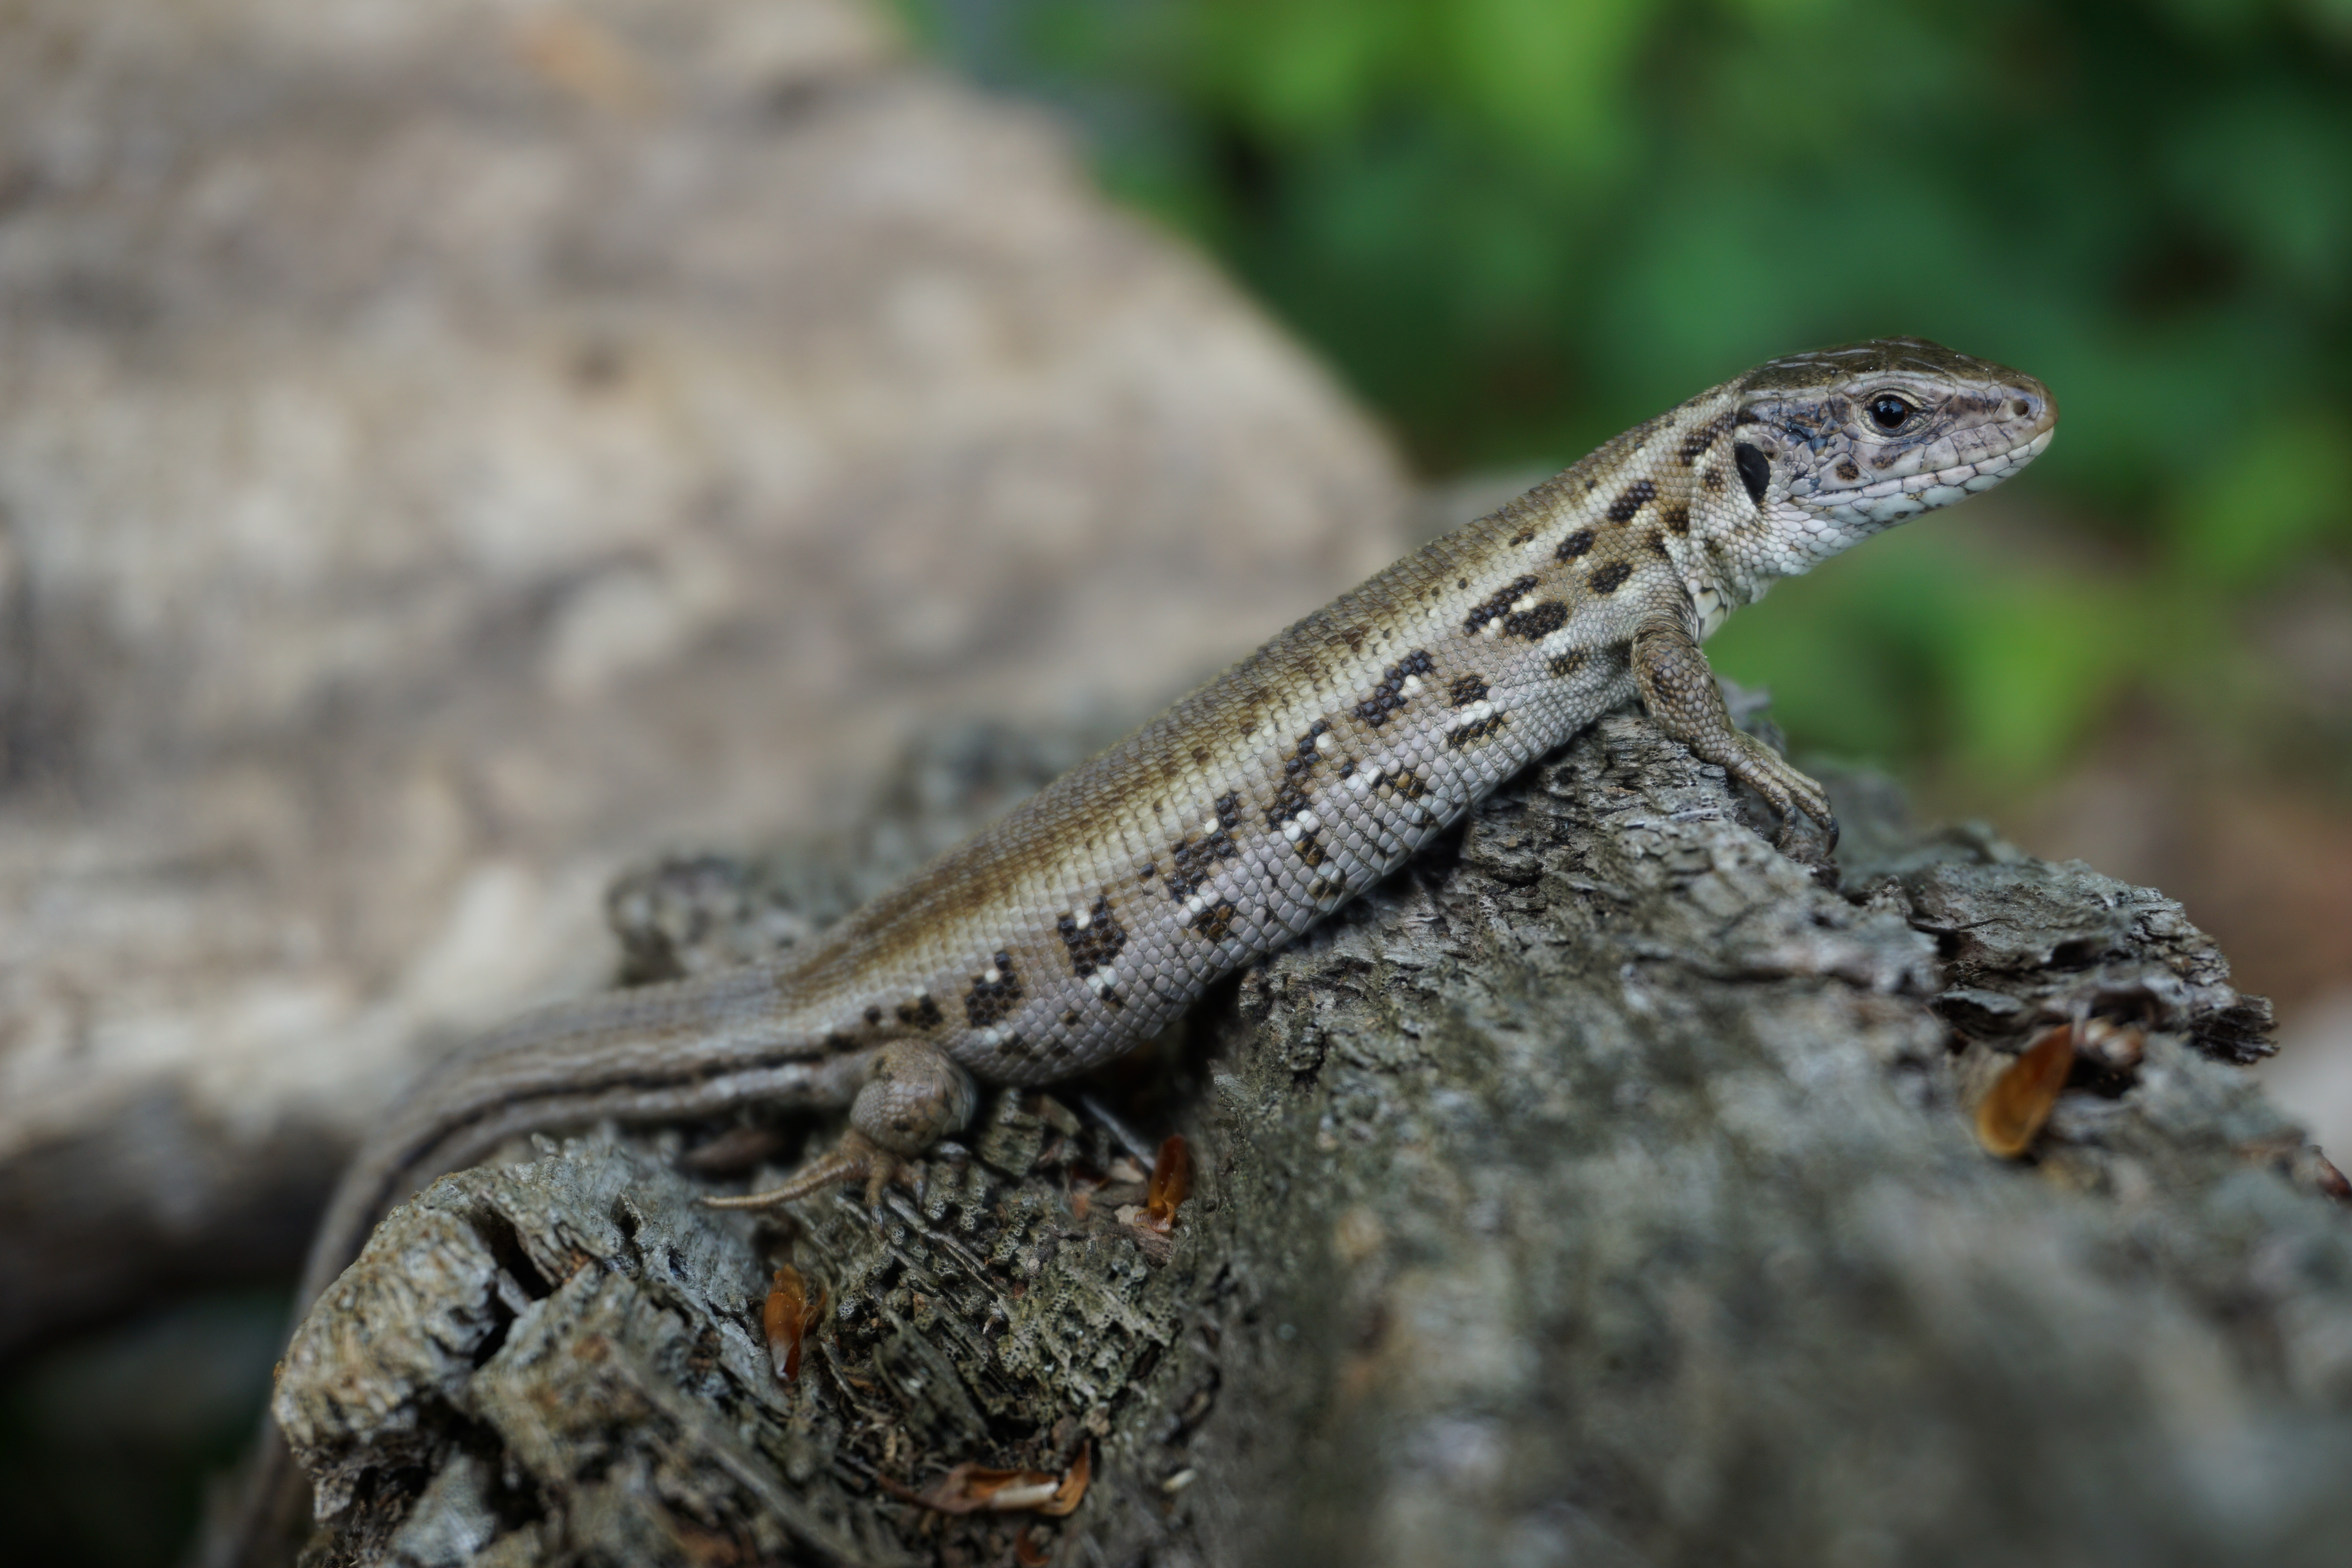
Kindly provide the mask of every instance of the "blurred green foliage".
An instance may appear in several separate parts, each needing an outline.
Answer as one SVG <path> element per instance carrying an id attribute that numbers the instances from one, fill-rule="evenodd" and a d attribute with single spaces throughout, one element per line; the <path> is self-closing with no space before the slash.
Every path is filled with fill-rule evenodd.
<path id="1" fill-rule="evenodd" d="M 1960 769 L 1987 784 L 2028 787 L 2064 763 L 2126 689 L 2256 722 L 2267 685 L 2241 655 L 2244 618 L 2264 593 L 2352 539 L 2352 0 L 1979 0 L 1937 7 L 1843 0 L 902 0 L 922 37 L 983 82 L 1049 100 L 1077 120 L 1110 186 L 1204 246 L 1340 371 L 1431 475 L 1570 457 L 1659 407 L 1776 353 L 1885 332 L 1917 332 L 2032 371 L 2053 385 L 2063 414 L 2059 441 L 2009 501 L 2035 528 L 2089 535 L 2089 553 L 1973 542 L 1965 521 L 1928 521 L 1780 591 L 1805 613 L 1737 616 L 1714 647 L 1719 668 L 1775 685 L 1782 721 L 1803 743 Z"/>

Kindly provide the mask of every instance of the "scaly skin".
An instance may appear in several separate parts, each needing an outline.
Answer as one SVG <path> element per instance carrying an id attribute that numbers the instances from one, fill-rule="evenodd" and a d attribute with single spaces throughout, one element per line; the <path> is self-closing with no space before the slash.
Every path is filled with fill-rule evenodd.
<path id="1" fill-rule="evenodd" d="M 1699 645 L 1733 608 L 1881 529 L 1997 484 L 2043 450 L 2055 405 L 2033 378 L 1914 339 L 1890 339 L 1774 360 L 1626 433 L 1510 504 L 1433 542 L 1290 628 L 1140 730 L 810 943 L 744 970 L 555 1007 L 520 1019 L 428 1075 L 366 1142 L 343 1178 L 312 1252 L 300 1299 L 314 1300 L 392 1203 L 522 1131 L 610 1118 L 651 1121 L 707 1115 L 747 1103 L 855 1104 L 844 1144 L 790 1186 L 739 1203 L 784 1202 L 839 1179 L 881 1181 L 970 1116 L 972 1081 L 1045 1083 L 1100 1063 L 1161 1028 L 1216 979 L 1302 932 L 1391 870 L 1509 775 L 1636 695 L 1665 732 L 1752 786 L 1781 813 L 1783 847 L 1804 847 L 1798 819 L 1810 816 L 1833 847 L 1836 829 L 1820 786 L 1732 725 Z"/>

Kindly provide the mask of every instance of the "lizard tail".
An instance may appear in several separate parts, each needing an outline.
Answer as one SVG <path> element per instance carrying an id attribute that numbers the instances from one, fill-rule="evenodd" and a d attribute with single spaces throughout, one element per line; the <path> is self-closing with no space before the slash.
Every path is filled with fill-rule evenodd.
<path id="1" fill-rule="evenodd" d="M 478 1163 L 509 1139 L 536 1131 L 603 1121 L 673 1121 L 721 1112 L 746 1102 L 835 1106 L 850 1103 L 865 1079 L 872 1050 L 848 1049 L 793 1026 L 793 1010 L 782 1003 L 778 965 L 755 965 L 688 983 L 646 986 L 541 1009 L 486 1035 L 428 1071 L 367 1136 L 337 1184 L 304 1268 L 292 1318 L 298 1323 L 355 1257 L 382 1215 L 443 1173 Z M 290 1562 L 307 1524 L 309 1484 L 273 1415 L 268 1414 L 234 1500 L 215 1510 L 194 1557 L 200 1568 L 253 1568 Z"/>

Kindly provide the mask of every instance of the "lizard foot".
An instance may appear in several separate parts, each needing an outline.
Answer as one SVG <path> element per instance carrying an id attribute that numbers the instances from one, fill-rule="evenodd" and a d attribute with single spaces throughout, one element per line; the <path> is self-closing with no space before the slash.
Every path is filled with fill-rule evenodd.
<path id="1" fill-rule="evenodd" d="M 920 1156 L 940 1139 L 968 1124 L 977 1099 L 970 1075 L 930 1044 L 901 1041 L 880 1047 L 851 1109 L 851 1125 L 835 1147 L 780 1187 L 741 1196 L 701 1199 L 705 1206 L 740 1209 L 768 1208 L 788 1204 L 840 1183 L 865 1180 L 869 1208 L 878 1206 L 884 1188 L 896 1180 L 921 1193 Z"/>
<path id="2" fill-rule="evenodd" d="M 1834 850 L 1841 833 L 1824 788 L 1761 742 L 1743 733 L 1735 733 L 1731 754 L 1718 758 L 1733 776 L 1762 795 L 1781 820 L 1775 847 L 1792 858 L 1810 863 L 1824 862 Z M 1801 826 L 1801 818 L 1810 818 L 1820 829 L 1821 845 L 1816 853 Z"/>

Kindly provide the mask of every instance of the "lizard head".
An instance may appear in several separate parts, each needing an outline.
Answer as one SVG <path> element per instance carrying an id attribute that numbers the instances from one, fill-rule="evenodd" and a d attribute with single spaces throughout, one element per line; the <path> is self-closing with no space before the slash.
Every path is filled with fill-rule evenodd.
<path id="1" fill-rule="evenodd" d="M 1730 457 L 1740 486 L 1727 491 L 1719 536 L 1763 533 L 1764 558 L 1745 562 L 1756 584 L 1804 568 L 1895 523 L 1995 487 L 2041 453 L 2051 440 L 2057 412 L 2049 390 L 2032 376 L 1917 339 L 1890 337 L 1769 361 L 1736 382 Z"/>

